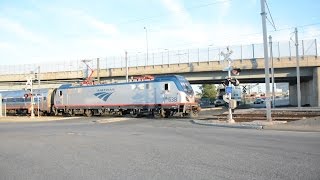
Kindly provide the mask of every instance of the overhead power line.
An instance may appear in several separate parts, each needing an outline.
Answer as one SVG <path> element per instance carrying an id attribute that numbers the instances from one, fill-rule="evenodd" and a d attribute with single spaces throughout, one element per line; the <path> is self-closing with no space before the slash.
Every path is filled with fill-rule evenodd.
<path id="1" fill-rule="evenodd" d="M 206 7 L 211 6 L 218 4 L 220 4 L 232 1 L 233 0 L 228 0 L 220 1 L 222 0 L 219 0 L 215 1 L 211 3 L 202 4 L 188 7 L 185 8 L 185 10 L 189 10 L 198 9 Z M 165 13 L 167 14 L 160 14 L 153 16 L 143 18 L 139 18 L 127 21 L 120 23 L 118 24 L 127 24 L 137 22 L 148 20 L 156 18 L 161 17 L 169 16 L 169 14 Z M 180 11 L 176 11 L 179 13 L 186 13 L 182 10 Z"/>
<path id="2" fill-rule="evenodd" d="M 271 19 L 271 23 L 270 21 L 267 16 L 266 18 L 273 27 L 276 32 L 276 27 L 273 19 L 272 16 L 271 12 L 268 5 L 267 0 L 265 0 L 265 3 Z"/>

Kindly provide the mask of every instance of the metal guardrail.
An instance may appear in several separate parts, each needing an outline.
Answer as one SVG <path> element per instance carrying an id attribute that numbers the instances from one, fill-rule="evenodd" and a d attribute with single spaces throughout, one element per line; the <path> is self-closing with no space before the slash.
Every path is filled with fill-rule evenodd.
<path id="1" fill-rule="evenodd" d="M 219 61 L 222 57 L 218 54 L 222 51 L 225 51 L 226 47 L 221 48 L 217 47 L 209 47 L 205 48 L 176 50 L 168 50 L 168 49 L 158 52 L 149 52 L 147 57 L 146 53 L 132 53 L 128 54 L 128 66 L 130 67 L 159 65 L 184 63 L 214 61 Z M 86 72 L 86 65 L 79 60 L 70 60 L 72 61 L 67 61 L 55 63 L 35 64 L 11 65 L 4 65 L 0 66 L 0 75 L 13 74 L 30 74 L 30 72 L 37 72 L 38 67 L 40 66 L 40 73 L 49 72 L 72 71 L 82 70 Z M 263 58 L 263 43 L 259 44 L 229 46 L 233 51 L 231 58 L 236 59 L 248 59 Z M 295 57 L 295 44 L 291 41 L 286 42 L 273 42 L 273 52 L 274 58 L 289 57 Z M 124 54 L 123 56 L 103 57 L 99 59 L 99 63 L 100 69 L 122 68 L 126 66 Z M 299 53 L 301 57 L 313 55 L 318 57 L 319 47 L 317 44 L 317 39 L 310 40 L 301 40 L 299 44 Z M 88 63 L 92 69 L 97 69 L 97 57 Z"/>

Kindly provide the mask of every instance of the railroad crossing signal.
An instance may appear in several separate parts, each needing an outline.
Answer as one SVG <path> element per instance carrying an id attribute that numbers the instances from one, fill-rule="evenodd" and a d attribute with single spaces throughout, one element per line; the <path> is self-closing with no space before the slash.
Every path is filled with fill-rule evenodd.
<path id="1" fill-rule="evenodd" d="M 229 78 L 225 79 L 222 83 L 225 87 L 229 86 L 229 82 L 230 83 L 235 86 L 239 86 L 240 83 L 239 80 L 238 80 L 234 78 Z"/>
<path id="2" fill-rule="evenodd" d="M 246 93 L 247 90 L 246 86 L 243 86 L 243 93 Z"/>
<path id="3" fill-rule="evenodd" d="M 26 89 L 30 91 L 31 91 L 32 87 L 32 79 L 27 79 L 26 85 Z"/>
<path id="4" fill-rule="evenodd" d="M 232 93 L 232 87 L 229 86 L 228 88 L 227 86 L 225 90 L 227 94 Z"/>
<path id="5" fill-rule="evenodd" d="M 240 74 L 241 70 L 240 68 L 233 68 L 231 71 L 233 75 L 237 75 L 238 76 Z"/>

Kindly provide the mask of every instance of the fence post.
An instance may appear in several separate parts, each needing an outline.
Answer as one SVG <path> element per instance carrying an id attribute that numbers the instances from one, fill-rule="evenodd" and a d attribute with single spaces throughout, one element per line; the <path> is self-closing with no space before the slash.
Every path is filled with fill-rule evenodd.
<path id="1" fill-rule="evenodd" d="M 200 51 L 198 47 L 198 66 L 200 63 L 199 51 Z"/>
<path id="2" fill-rule="evenodd" d="M 188 54 L 188 64 L 190 65 L 189 50 L 190 49 L 187 50 Z"/>
<path id="3" fill-rule="evenodd" d="M 106 64 L 105 69 L 108 69 L 108 62 L 107 64 L 108 60 L 107 62 L 107 57 L 105 57 L 105 66 Z"/>
<path id="4" fill-rule="evenodd" d="M 170 65 L 170 61 L 169 58 L 170 60 L 169 56 L 170 57 L 169 53 L 169 49 L 168 51 L 168 68 Z"/>
<path id="5" fill-rule="evenodd" d="M 243 55 L 242 52 L 243 54 L 242 49 L 242 43 L 241 45 L 241 62 L 243 59 Z M 220 56 L 219 55 L 219 57 L 220 57 Z"/>
<path id="6" fill-rule="evenodd" d="M 252 48 L 253 58 L 252 56 L 253 60 L 255 57 L 254 48 L 254 44 L 252 44 Z"/>
<path id="7" fill-rule="evenodd" d="M 180 66 L 180 50 L 179 49 L 177 54 L 178 56 L 178 66 Z"/>
<path id="8" fill-rule="evenodd" d="M 291 60 L 291 44 L 289 40 L 289 60 Z"/>
<path id="9" fill-rule="evenodd" d="M 304 40 L 302 40 L 302 59 L 304 59 L 304 54 L 305 56 L 304 52 L 305 54 L 304 49 Z"/>
<path id="10" fill-rule="evenodd" d="M 208 64 L 210 59 L 209 50 L 210 50 L 208 46 Z"/>
<path id="11" fill-rule="evenodd" d="M 164 61 L 163 54 L 163 50 L 162 52 L 162 66 L 163 68 Z"/>
<path id="12" fill-rule="evenodd" d="M 122 70 L 123 66 L 123 61 L 122 56 L 120 56 L 120 60 L 121 64 L 120 65 Z"/>
<path id="13" fill-rule="evenodd" d="M 153 69 L 155 66 L 154 53 L 155 52 L 152 53 L 153 59 Z"/>
<path id="14" fill-rule="evenodd" d="M 280 58 L 280 42 L 278 40 L 278 61 Z"/>
<path id="15" fill-rule="evenodd" d="M 314 40 L 315 44 L 315 57 L 317 57 L 317 39 Z"/>

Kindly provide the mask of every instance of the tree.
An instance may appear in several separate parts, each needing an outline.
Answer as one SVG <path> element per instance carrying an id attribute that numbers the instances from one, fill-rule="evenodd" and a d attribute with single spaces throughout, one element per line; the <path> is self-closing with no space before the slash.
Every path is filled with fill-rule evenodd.
<path id="1" fill-rule="evenodd" d="M 217 94 L 217 89 L 215 85 L 211 84 L 204 84 L 199 87 L 201 91 L 202 92 L 198 95 L 201 95 L 202 98 L 206 98 L 215 99 Z"/>

